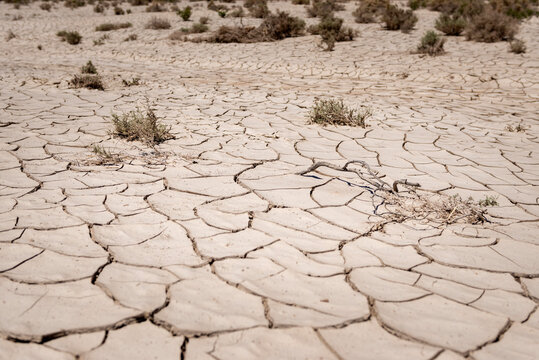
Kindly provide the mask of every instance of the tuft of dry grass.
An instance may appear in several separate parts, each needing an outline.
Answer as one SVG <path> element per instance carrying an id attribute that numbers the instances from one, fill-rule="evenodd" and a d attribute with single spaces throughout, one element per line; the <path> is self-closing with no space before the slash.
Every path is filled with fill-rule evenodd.
<path id="1" fill-rule="evenodd" d="M 351 108 L 344 104 L 343 100 L 336 100 L 332 99 L 324 100 L 317 99 L 314 104 L 309 113 L 309 123 L 320 124 L 324 126 L 327 125 L 340 125 L 357 126 L 365 128 L 366 126 L 366 119 L 373 115 L 371 109 L 364 109 L 360 110 Z"/>
<path id="2" fill-rule="evenodd" d="M 139 109 L 122 114 L 123 115 L 112 114 L 112 120 L 114 127 L 113 134 L 119 137 L 124 138 L 129 141 L 138 140 L 149 145 L 154 145 L 170 139 L 174 138 L 170 132 L 171 128 L 159 122 L 158 118 L 148 106 L 145 112 L 144 112 Z"/>
<path id="3" fill-rule="evenodd" d="M 123 162 L 122 161 L 121 157 L 117 154 L 113 154 L 112 152 L 101 145 L 95 143 L 92 147 L 92 152 L 98 157 L 98 161 L 93 163 L 96 165 L 115 165 L 121 162 Z"/>
<path id="4" fill-rule="evenodd" d="M 244 7 L 248 9 L 251 16 L 257 18 L 264 18 L 270 14 L 270 12 L 267 5 L 267 0 L 245 0 L 244 5 Z"/>
<path id="5" fill-rule="evenodd" d="M 7 42 L 17 37 L 15 33 L 11 30 L 9 30 L 6 35 L 5 38 L 6 42 Z"/>
<path id="6" fill-rule="evenodd" d="M 150 19 L 150 21 L 144 26 L 148 29 L 158 30 L 169 29 L 171 26 L 170 22 L 166 19 L 162 18 L 154 17 Z"/>
<path id="7" fill-rule="evenodd" d="M 80 43 L 82 38 L 82 36 L 76 31 L 68 31 L 62 30 L 64 31 L 59 31 L 56 35 L 61 38 L 62 41 L 66 41 L 68 43 L 72 45 L 76 45 Z"/>
<path id="8" fill-rule="evenodd" d="M 123 23 L 105 23 L 98 25 L 95 29 L 95 31 L 111 31 L 115 30 L 129 28 L 133 25 L 129 22 L 125 22 Z"/>
<path id="9" fill-rule="evenodd" d="M 104 86 L 101 78 L 99 75 L 89 74 L 84 74 L 82 75 L 76 75 L 71 79 L 69 83 L 72 87 L 77 88 L 84 88 L 100 90 L 104 90 Z"/>
<path id="10" fill-rule="evenodd" d="M 510 42 L 510 46 L 509 48 L 510 52 L 517 54 L 521 54 L 526 52 L 526 47 L 525 42 L 519 39 L 514 39 L 514 40 Z"/>

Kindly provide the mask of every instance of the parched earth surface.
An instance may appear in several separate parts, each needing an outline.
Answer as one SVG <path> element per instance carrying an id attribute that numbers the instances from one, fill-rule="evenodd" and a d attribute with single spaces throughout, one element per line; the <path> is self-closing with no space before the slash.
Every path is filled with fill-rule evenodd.
<path id="1" fill-rule="evenodd" d="M 90 6 L 72 11 L 58 4 L 48 13 L 35 4 L 17 10 L 3 2 L 0 6 L 0 33 L 17 36 L 0 44 L 0 359 L 465 359 L 535 359 L 539 351 L 539 225 L 538 97 L 539 93 L 539 20 L 535 18 L 522 23 L 518 37 L 527 42 L 528 52 L 522 56 L 507 52 L 507 43 L 482 44 L 449 37 L 445 55 L 433 58 L 411 54 L 425 30 L 432 28 L 438 13 L 421 10 L 417 29 L 408 34 L 382 30 L 379 24 L 356 25 L 351 17 L 352 3 L 339 15 L 361 32 L 353 42 L 338 43 L 334 52 L 321 52 L 316 35 L 275 42 L 243 45 L 173 42 L 166 37 L 186 24 L 172 12 L 156 14 L 171 21 L 172 30 L 146 30 L 143 25 L 154 15 L 134 6 L 130 15 L 95 14 Z M 420 183 L 421 191 L 446 199 L 471 199 L 475 203 L 491 195 L 498 205 L 487 207 L 486 222 L 474 224 L 453 218 L 426 219 L 409 212 L 401 216 L 386 216 L 391 209 L 368 182 L 353 173 L 321 167 L 304 175 L 297 174 L 320 160 L 339 167 L 349 160 L 364 160 L 388 185 L 398 178 Z M 129 111 L 148 103 L 176 137 L 154 148 L 112 137 L 111 114 Z M 308 125 L 307 114 L 316 98 L 341 98 L 351 106 L 368 106 L 374 112 L 367 128 Z M 105 79 L 105 91 L 68 88 L 68 81 L 91 59 Z M 193 19 L 209 15 L 211 29 L 241 20 L 220 18 L 203 3 L 194 3 Z M 105 21 L 131 21 L 133 28 L 110 32 L 103 45 L 92 44 L 104 34 L 93 29 Z M 100 164 L 91 147 L 97 144 L 123 159 L 116 165 Z M 74 47 L 55 37 L 58 30 L 79 30 L 84 40 Z M 286 9 L 305 17 L 304 7 L 272 1 L 270 9 Z M 142 85 L 125 87 L 121 80 L 139 77 Z M 133 32 L 139 36 L 136 41 L 122 41 Z M 244 24 L 259 22 L 245 17 Z M 520 124 L 523 131 L 509 131 Z"/>

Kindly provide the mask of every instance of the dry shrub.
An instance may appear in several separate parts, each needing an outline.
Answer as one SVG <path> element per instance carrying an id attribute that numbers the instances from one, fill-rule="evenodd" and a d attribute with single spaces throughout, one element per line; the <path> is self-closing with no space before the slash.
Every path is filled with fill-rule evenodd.
<path id="1" fill-rule="evenodd" d="M 41 3 L 40 6 L 41 9 L 45 11 L 50 11 L 52 6 L 50 3 Z"/>
<path id="2" fill-rule="evenodd" d="M 428 0 L 408 0 L 408 5 L 412 10 L 416 10 L 420 8 L 424 8 L 427 7 L 428 3 Z"/>
<path id="3" fill-rule="evenodd" d="M 476 41 L 490 43 L 500 41 L 509 41 L 513 39 L 518 29 L 518 25 L 514 19 L 504 14 L 495 11 L 492 9 L 488 8 L 482 13 L 475 16 L 470 20 L 466 29 L 466 39 Z"/>
<path id="4" fill-rule="evenodd" d="M 485 211 L 476 203 L 472 199 L 464 200 L 457 196 L 451 196 L 423 191 L 411 191 L 397 193 L 387 192 L 377 193 L 382 199 L 383 206 L 388 212 L 378 214 L 390 220 L 399 221 L 410 219 L 429 221 L 444 225 L 456 223 L 462 223 L 477 224 L 485 221 Z"/>
<path id="5" fill-rule="evenodd" d="M 238 6 L 234 6 L 231 10 L 230 12 L 226 13 L 226 16 L 229 17 L 233 18 L 244 17 L 245 15 L 243 8 L 244 7 Z"/>
<path id="6" fill-rule="evenodd" d="M 452 36 L 459 36 L 464 30 L 466 26 L 466 21 L 462 16 L 456 15 L 441 14 L 437 20 L 436 19 L 435 28 L 440 31 L 447 35 Z"/>
<path id="7" fill-rule="evenodd" d="M 119 137 L 124 138 L 129 141 L 138 140 L 149 145 L 154 145 L 170 139 L 174 138 L 170 132 L 171 128 L 159 122 L 157 117 L 153 111 L 148 107 L 144 113 L 138 108 L 134 111 L 122 114 L 123 115 L 112 114 L 112 120 L 114 127 L 113 134 Z"/>
<path id="8" fill-rule="evenodd" d="M 323 100 L 317 99 L 309 114 L 309 122 L 311 123 L 324 125 L 342 125 L 366 127 L 366 119 L 372 115 L 371 109 L 364 109 L 360 110 L 347 107 L 342 100 L 332 100 L 334 99 Z"/>
<path id="9" fill-rule="evenodd" d="M 264 18 L 270 14 L 270 12 L 267 5 L 267 0 L 246 0 L 244 3 L 244 7 L 248 9 L 251 16 L 257 18 Z"/>
<path id="10" fill-rule="evenodd" d="M 69 83 L 72 87 L 77 88 L 86 88 L 91 89 L 104 90 L 104 86 L 101 78 L 99 75 L 86 74 L 82 75 L 76 75 L 71 79 Z"/>
<path id="11" fill-rule="evenodd" d="M 372 23 L 377 21 L 377 18 L 383 14 L 385 9 L 389 4 L 389 0 L 362 0 L 359 5 L 353 13 L 356 23 Z"/>
<path id="12" fill-rule="evenodd" d="M 82 37 L 78 32 L 74 31 L 68 31 L 62 30 L 64 31 L 59 31 L 56 35 L 61 38 L 62 41 L 66 41 L 68 43 L 72 45 L 76 45 L 80 43 L 82 38 Z"/>
<path id="13" fill-rule="evenodd" d="M 297 5 L 308 5 L 310 4 L 310 0 L 292 0 L 292 4 Z"/>
<path id="14" fill-rule="evenodd" d="M 72 9 L 85 6 L 86 4 L 87 3 L 83 0 L 65 0 L 64 3 L 65 6 Z"/>
<path id="15" fill-rule="evenodd" d="M 123 23 L 105 23 L 98 25 L 95 29 L 95 31 L 111 31 L 115 30 L 129 28 L 133 25 L 129 22 L 125 22 Z"/>
<path id="16" fill-rule="evenodd" d="M 309 17 L 317 17 L 322 18 L 326 17 L 331 16 L 334 11 L 341 11 L 345 9 L 344 5 L 337 3 L 337 0 L 312 0 L 311 5 L 306 7 L 307 13 Z"/>
<path id="17" fill-rule="evenodd" d="M 296 37 L 304 35 L 305 25 L 304 21 L 296 17 L 290 16 L 287 12 L 277 11 L 277 13 L 267 16 L 259 27 L 259 31 L 272 40 L 280 40 L 291 37 Z"/>
<path id="18" fill-rule="evenodd" d="M 429 10 L 435 11 L 439 11 L 446 14 L 453 14 L 460 15 L 466 17 L 471 17 L 476 15 L 482 12 L 484 7 L 484 0 L 428 0 L 428 6 Z"/>
<path id="19" fill-rule="evenodd" d="M 154 17 L 150 19 L 150 21 L 146 24 L 145 28 L 150 29 L 156 30 L 169 29 L 171 26 L 170 22 L 166 19 L 162 18 Z"/>
<path id="20" fill-rule="evenodd" d="M 212 0 L 210 0 L 208 3 L 207 8 L 210 10 L 218 12 L 220 11 L 224 11 L 226 16 L 226 11 L 230 10 L 229 9 L 229 7 L 223 4 L 217 4 Z"/>
<path id="21" fill-rule="evenodd" d="M 163 6 L 159 2 L 155 2 L 155 1 L 153 2 L 147 6 L 145 11 L 148 12 L 163 12 L 167 11 L 167 8 Z"/>
<path id="22" fill-rule="evenodd" d="M 91 61 L 88 61 L 85 65 L 81 67 L 81 73 L 84 74 L 96 74 L 98 73 L 97 69 Z"/>
<path id="23" fill-rule="evenodd" d="M 119 154 L 115 154 L 108 150 L 102 145 L 94 144 L 92 147 L 92 151 L 97 157 L 97 161 L 90 162 L 90 164 L 95 165 L 115 165 L 122 162 L 122 158 Z"/>
<path id="24" fill-rule="evenodd" d="M 310 33 L 314 35 L 321 35 L 322 41 L 326 46 L 326 51 L 332 51 L 334 48 L 335 42 L 347 41 L 351 41 L 354 39 L 355 33 L 353 29 L 347 27 L 343 27 L 343 19 L 330 16 L 322 19 L 319 24 L 309 27 Z"/>
<path id="25" fill-rule="evenodd" d="M 436 56 L 444 53 L 444 48 L 445 39 L 434 31 L 430 30 L 425 33 L 421 40 L 420 44 L 417 49 L 418 53 L 426 54 L 432 56 Z"/>
<path id="26" fill-rule="evenodd" d="M 210 42 L 225 43 L 249 43 L 271 41 L 279 40 L 290 37 L 296 37 L 304 34 L 305 22 L 299 18 L 291 16 L 285 12 L 278 11 L 277 14 L 272 14 L 266 17 L 259 27 L 239 27 L 221 26 L 215 34 L 207 40 Z"/>
<path id="27" fill-rule="evenodd" d="M 385 28 L 388 30 L 400 30 L 403 32 L 408 32 L 413 29 L 418 19 L 412 10 L 405 10 L 393 5 L 389 5 L 385 10 L 383 15 L 382 20 L 385 24 Z"/>
<path id="28" fill-rule="evenodd" d="M 490 0 L 490 4 L 496 11 L 500 12 L 517 19 L 521 19 L 530 17 L 539 14 L 537 10 L 538 0 Z"/>
<path id="29" fill-rule="evenodd" d="M 526 47 L 525 42 L 519 39 L 514 39 L 514 40 L 510 42 L 510 52 L 517 54 L 521 54 L 526 52 Z"/>

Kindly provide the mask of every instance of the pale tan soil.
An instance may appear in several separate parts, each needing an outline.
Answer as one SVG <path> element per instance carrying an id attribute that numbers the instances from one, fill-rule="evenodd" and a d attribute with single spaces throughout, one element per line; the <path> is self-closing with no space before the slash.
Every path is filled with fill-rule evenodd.
<path id="1" fill-rule="evenodd" d="M 133 14 L 121 16 L 95 14 L 90 6 L 72 11 L 58 3 L 49 14 L 35 4 L 16 10 L 2 2 L 0 6 L 0 34 L 14 33 L 16 38 L 0 42 L 0 359 L 318 359 L 534 359 L 539 351 L 539 241 L 537 236 L 539 208 L 538 112 L 539 80 L 539 18 L 523 22 L 518 37 L 527 42 L 528 52 L 520 56 L 508 52 L 508 43 L 483 44 L 448 37 L 445 55 L 433 58 L 411 54 L 425 30 L 432 28 L 438 13 L 420 10 L 417 29 L 408 34 L 384 31 L 379 24 L 357 25 L 351 17 L 352 4 L 338 14 L 360 33 L 354 42 L 338 43 L 334 52 L 321 52 L 316 35 L 259 44 L 212 44 L 169 41 L 168 34 L 187 25 L 174 13 L 145 13 L 145 7 L 131 7 Z M 318 160 L 340 165 L 355 158 L 365 161 L 389 183 L 402 177 L 421 184 L 423 190 L 481 200 L 488 195 L 497 197 L 498 206 L 488 208 L 489 223 L 473 225 L 384 218 L 384 205 L 375 215 L 370 188 L 352 173 L 320 168 L 308 177 L 297 174 Z M 148 101 L 177 137 L 153 149 L 111 137 L 110 115 L 143 106 Z M 373 108 L 368 129 L 307 125 L 307 114 L 316 97 L 343 98 L 348 105 Z M 106 91 L 68 88 L 68 81 L 90 59 L 104 77 Z M 110 32 L 103 46 L 92 45 L 102 34 L 94 26 L 111 21 L 131 21 L 133 28 Z M 94 143 L 122 156 L 125 162 L 112 166 L 95 165 Z M 212 31 L 224 24 L 240 23 L 238 19 L 223 19 L 195 4 L 192 20 L 209 15 Z M 57 39 L 57 30 L 79 30 L 84 40 L 74 47 Z M 144 25 L 153 15 L 170 19 L 171 30 L 145 30 Z M 274 1 L 269 5 L 304 17 L 304 7 Z M 142 86 L 123 87 L 121 79 L 141 78 Z M 508 132 L 505 127 L 521 124 L 525 132 Z M 122 42 L 131 33 L 139 35 L 136 41 Z M 259 20 L 245 18 L 244 24 L 258 24 Z"/>

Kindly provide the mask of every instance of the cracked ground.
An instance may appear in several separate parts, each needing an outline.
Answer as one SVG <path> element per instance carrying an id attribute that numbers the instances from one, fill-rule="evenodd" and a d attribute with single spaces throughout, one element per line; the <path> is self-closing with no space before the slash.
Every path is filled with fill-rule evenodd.
<path id="1" fill-rule="evenodd" d="M 134 6 L 132 14 L 120 16 L 95 14 L 90 6 L 72 11 L 59 4 L 49 14 L 35 3 L 17 10 L 0 2 L 0 33 L 11 31 L 16 37 L 0 45 L 0 359 L 288 359 L 535 359 L 539 351 L 539 237 L 538 51 L 539 18 L 523 22 L 518 36 L 528 44 L 528 54 L 509 54 L 506 43 L 482 44 L 449 37 L 445 55 L 433 58 L 411 54 L 425 30 L 432 28 L 438 13 L 420 9 L 418 25 L 410 34 L 382 30 L 379 24 L 354 24 L 351 14 L 354 4 L 337 14 L 361 32 L 353 42 L 338 43 L 334 52 L 321 52 L 316 35 L 270 43 L 226 45 L 168 41 L 169 32 L 186 25 L 172 12 L 157 14 L 172 21 L 172 29 L 160 31 L 143 29 L 153 14 Z M 371 184 L 353 173 L 324 167 L 299 175 L 320 160 L 338 167 L 351 160 L 363 160 L 388 184 L 400 178 L 419 183 L 423 192 L 444 199 L 496 199 L 497 205 L 484 208 L 486 220 L 480 223 L 416 216 L 385 216 L 396 209 L 377 197 Z M 176 137 L 154 148 L 110 136 L 112 113 L 120 114 L 149 104 Z M 366 128 L 308 125 L 307 116 L 315 98 L 340 98 L 352 106 L 367 106 L 374 112 Z M 90 59 L 104 77 L 105 91 L 69 88 L 68 81 Z M 91 43 L 102 35 L 93 29 L 105 21 L 131 21 L 134 27 L 111 32 L 101 47 Z M 98 165 L 92 148 L 96 143 L 123 158 L 119 164 Z M 193 18 L 209 15 L 211 29 L 240 20 L 220 18 L 203 6 L 193 10 Z M 57 39 L 57 30 L 79 30 L 83 44 L 73 47 Z M 272 1 L 269 6 L 304 15 L 304 7 Z M 141 78 L 140 86 L 124 87 L 122 79 Z M 133 32 L 139 36 L 136 41 L 122 41 Z M 245 24 L 260 21 L 245 17 Z M 524 131 L 509 131 L 520 125 Z"/>

